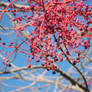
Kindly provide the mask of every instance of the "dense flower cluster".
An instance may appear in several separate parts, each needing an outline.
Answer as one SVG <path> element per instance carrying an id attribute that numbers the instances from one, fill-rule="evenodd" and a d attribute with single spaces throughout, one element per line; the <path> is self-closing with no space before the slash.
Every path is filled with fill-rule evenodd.
<path id="1" fill-rule="evenodd" d="M 36 62 L 40 62 L 39 61 L 43 62 L 42 66 L 47 67 L 47 70 L 54 70 L 57 68 L 56 63 L 56 62 L 60 62 L 63 61 L 64 55 L 66 54 L 74 65 L 77 63 L 79 63 L 81 58 L 85 58 L 83 55 L 83 54 L 90 46 L 89 40 L 87 39 L 91 39 L 92 29 L 92 6 L 86 5 L 84 3 L 85 0 L 62 0 L 64 1 L 56 0 L 29 0 L 27 1 L 28 5 L 20 8 L 13 6 L 13 4 L 12 4 L 9 6 L 14 18 L 11 20 L 16 23 L 14 32 L 21 38 L 26 38 L 26 40 L 22 43 L 26 43 L 30 48 L 30 52 L 22 51 L 18 49 L 21 45 L 16 46 L 15 52 L 16 50 L 17 50 L 21 53 L 28 55 L 28 59 L 27 60 L 29 65 L 27 66 L 30 67 L 32 66 L 30 65 L 32 58 L 33 60 L 35 56 L 36 58 Z M 30 32 L 28 33 L 26 33 L 26 28 L 28 28 L 28 27 L 32 28 L 33 27 L 35 28 L 31 30 L 27 30 Z M 71 52 L 72 50 L 73 52 L 78 57 L 76 58 L 75 59 Z M 21 15 L 20 15 L 17 13 L 21 11 L 22 12 Z M 10 46 L 14 43 L 12 42 L 11 41 Z M 12 55 L 14 52 L 14 50 L 13 53 L 9 54 Z M 85 37 L 86 39 L 86 40 L 84 39 Z M 21 0 L 23 1 L 25 0 Z"/>

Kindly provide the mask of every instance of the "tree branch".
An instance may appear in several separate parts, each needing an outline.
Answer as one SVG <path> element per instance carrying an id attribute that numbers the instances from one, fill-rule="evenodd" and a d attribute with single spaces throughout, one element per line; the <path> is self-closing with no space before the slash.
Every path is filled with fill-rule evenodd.
<path id="1" fill-rule="evenodd" d="M 73 85 L 78 85 L 78 87 L 83 89 L 83 90 L 87 92 L 87 89 L 76 81 L 64 72 L 60 69 L 58 68 L 54 70 L 56 71 L 65 78 L 69 80 Z M 40 69 L 38 68 L 46 69 L 46 67 L 42 67 L 41 65 L 35 65 L 30 68 L 26 67 L 25 67 L 13 69 L 9 71 L 4 72 L 0 72 L 0 75 L 5 74 L 13 73 L 16 72 L 24 70 L 33 69 Z"/>

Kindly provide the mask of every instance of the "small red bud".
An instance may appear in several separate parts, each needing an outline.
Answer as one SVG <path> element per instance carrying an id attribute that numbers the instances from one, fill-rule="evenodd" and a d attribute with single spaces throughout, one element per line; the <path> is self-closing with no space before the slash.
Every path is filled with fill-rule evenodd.
<path id="1" fill-rule="evenodd" d="M 30 62 L 27 67 L 30 68 L 31 66 Z"/>

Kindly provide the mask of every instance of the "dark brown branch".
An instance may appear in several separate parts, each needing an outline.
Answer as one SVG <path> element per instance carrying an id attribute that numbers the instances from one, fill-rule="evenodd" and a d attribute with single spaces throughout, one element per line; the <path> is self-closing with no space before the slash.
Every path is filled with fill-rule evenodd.
<path id="1" fill-rule="evenodd" d="M 85 76 L 84 76 L 78 68 L 79 67 L 77 67 L 71 63 L 70 59 L 68 57 L 64 52 L 62 48 L 60 47 L 61 50 L 66 58 L 69 62 L 79 73 L 82 77 L 86 86 L 86 88 L 85 92 L 89 92 L 88 86 L 86 80 Z"/>
<path id="2" fill-rule="evenodd" d="M 77 67 L 73 64 L 72 64 L 70 60 L 66 54 L 63 50 L 61 46 L 60 45 L 60 50 L 61 50 L 68 61 L 79 73 L 82 77 L 86 86 L 86 88 L 85 92 L 89 92 L 88 86 L 86 80 L 85 76 L 84 76 L 78 68 L 79 67 Z M 57 43 L 57 40 L 54 34 L 54 38 Z"/>
<path id="3" fill-rule="evenodd" d="M 24 9 L 21 7 L 29 8 L 29 5 L 25 5 L 17 4 L 12 4 L 13 7 L 17 9 L 20 9 L 20 10 L 17 10 L 19 11 L 15 10 L 11 10 L 5 11 L 3 12 L 12 12 L 16 11 L 16 12 L 21 12 L 21 10 L 22 9 Z M 4 8 L 8 6 L 10 7 L 12 7 L 8 5 L 11 3 L 5 2 L 0 2 L 0 7 L 4 7 Z M 32 10 L 36 11 L 38 9 L 34 7 L 34 9 Z M 32 1 L 32 3 L 36 3 L 34 2 Z"/>
<path id="4" fill-rule="evenodd" d="M 4 31 L 8 31 L 1 25 L 0 24 L 1 29 L 3 29 Z"/>
<path id="5" fill-rule="evenodd" d="M 86 91 L 86 88 L 80 84 L 68 75 L 60 69 L 58 68 L 54 70 L 56 71 L 65 78 L 69 80 L 73 85 L 77 85 L 76 84 L 85 91 Z M 13 73 L 16 72 L 24 70 L 33 69 L 40 69 L 38 68 L 46 69 L 46 67 L 42 67 L 41 65 L 35 65 L 31 67 L 32 68 L 25 67 L 13 69 L 9 71 L 5 72 L 0 72 L 0 75 L 5 74 Z"/>

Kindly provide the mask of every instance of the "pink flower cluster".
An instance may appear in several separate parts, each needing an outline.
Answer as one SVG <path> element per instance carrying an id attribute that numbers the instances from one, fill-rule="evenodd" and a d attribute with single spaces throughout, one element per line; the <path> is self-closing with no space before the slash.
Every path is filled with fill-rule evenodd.
<path id="1" fill-rule="evenodd" d="M 65 53 L 74 64 L 79 63 L 81 58 L 85 58 L 83 55 L 83 54 L 90 46 L 90 42 L 89 44 L 88 38 L 91 39 L 89 35 L 90 34 L 92 34 L 92 6 L 86 5 L 83 2 L 87 0 L 66 0 L 62 1 L 58 0 L 28 0 L 28 6 L 20 7 L 22 8 L 14 7 L 15 6 L 11 5 L 11 10 L 14 17 L 15 18 L 11 21 L 16 21 L 18 25 L 15 29 L 15 32 L 20 38 L 23 37 L 27 39 L 23 42 L 26 43 L 30 49 L 30 53 L 29 53 L 25 51 L 21 51 L 18 49 L 20 52 L 25 54 L 28 55 L 28 67 L 31 67 L 30 62 L 31 64 L 31 60 L 35 57 L 37 62 L 39 61 L 43 62 L 42 66 L 47 67 L 47 70 L 54 70 L 57 68 L 56 63 L 56 62 L 60 62 L 63 61 L 64 55 L 64 53 Z M 26 29 L 27 27 L 31 28 L 34 27 L 34 29 L 32 30 L 28 30 L 30 34 L 26 34 Z M 76 54 L 77 58 L 75 59 L 73 55 L 72 56 L 71 51 Z M 21 15 L 17 14 L 22 11 Z M 61 51 L 61 47 L 63 50 L 64 51 Z M 86 40 L 84 39 L 85 37 L 86 39 Z M 31 58 L 29 57 L 32 56 Z"/>

